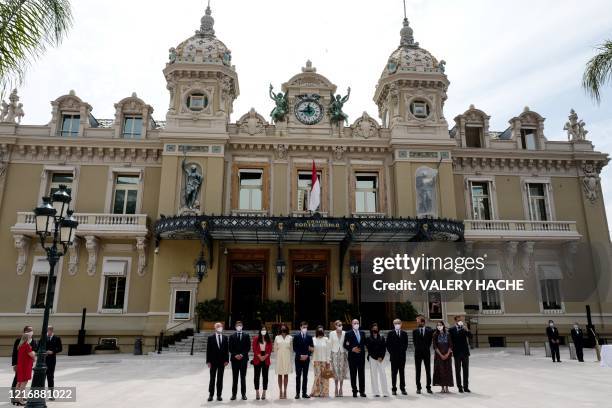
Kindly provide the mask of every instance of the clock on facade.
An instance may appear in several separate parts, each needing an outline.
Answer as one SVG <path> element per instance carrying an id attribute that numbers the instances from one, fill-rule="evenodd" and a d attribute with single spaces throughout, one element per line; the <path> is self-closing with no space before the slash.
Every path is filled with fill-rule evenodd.
<path id="1" fill-rule="evenodd" d="M 320 96 L 312 94 L 313 95 L 299 95 L 298 97 L 299 101 L 295 104 L 295 115 L 298 120 L 302 123 L 308 125 L 312 125 L 317 123 L 321 121 L 324 113 L 322 105 L 319 102 Z"/>

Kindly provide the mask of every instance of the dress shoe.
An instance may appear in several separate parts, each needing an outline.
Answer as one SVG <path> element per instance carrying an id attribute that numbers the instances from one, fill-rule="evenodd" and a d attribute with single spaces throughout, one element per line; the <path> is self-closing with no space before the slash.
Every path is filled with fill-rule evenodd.
<path id="1" fill-rule="evenodd" d="M 217 399 L 217 401 L 222 401 L 223 400 L 221 396 L 218 396 Z"/>
<path id="2" fill-rule="evenodd" d="M 296 394 L 295 399 L 300 399 L 300 395 L 298 394 Z"/>
<path id="3" fill-rule="evenodd" d="M 466 386 L 463 390 L 465 391 L 463 392 L 470 393 L 471 393 L 471 390 L 468 388 Z"/>
<path id="4" fill-rule="evenodd" d="M 416 393 L 419 394 L 421 394 L 421 392 L 422 394 L 421 389 L 417 389 Z"/>
<path id="5" fill-rule="evenodd" d="M 396 391 L 392 391 L 392 395 L 396 396 L 397 394 L 397 392 Z"/>
<path id="6" fill-rule="evenodd" d="M 357 396 L 357 392 L 353 392 L 353 397 L 356 398 Z"/>
<path id="7" fill-rule="evenodd" d="M 430 387 L 427 388 L 427 393 L 432 394 L 433 394 L 433 393 Z"/>
<path id="8" fill-rule="evenodd" d="M 235 399 L 236 401 L 236 395 L 235 394 L 231 396 L 230 400 L 234 401 Z"/>
<path id="9" fill-rule="evenodd" d="M 242 395 L 242 400 L 247 400 L 247 399 L 246 395 Z"/>
<path id="10" fill-rule="evenodd" d="M 209 402 L 213 401 L 213 395 L 209 395 L 208 399 L 206 400 Z"/>
<path id="11" fill-rule="evenodd" d="M 407 395 L 407 393 L 405 389 L 401 390 L 402 395 Z"/>
<path id="12" fill-rule="evenodd" d="M 364 393 L 360 393 L 360 397 L 365 398 L 368 396 Z"/>
<path id="13" fill-rule="evenodd" d="M 458 391 L 459 393 L 463 393 L 464 391 L 462 387 L 458 387 Z"/>
<path id="14" fill-rule="evenodd" d="M 311 397 L 307 394 L 303 394 L 302 396 L 303 397 L 301 398 L 308 399 Z"/>
<path id="15" fill-rule="evenodd" d="M 378 398 L 381 396 L 379 394 L 375 394 L 375 397 Z"/>

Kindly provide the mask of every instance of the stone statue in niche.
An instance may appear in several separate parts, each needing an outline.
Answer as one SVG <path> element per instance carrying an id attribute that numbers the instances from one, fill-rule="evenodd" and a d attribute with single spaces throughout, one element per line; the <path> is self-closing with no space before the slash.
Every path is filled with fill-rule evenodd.
<path id="1" fill-rule="evenodd" d="M 419 167 L 416 172 L 416 193 L 417 217 L 437 216 L 437 194 L 436 189 L 438 171 L 429 167 Z"/>
<path id="2" fill-rule="evenodd" d="M 199 209 L 199 203 L 198 198 L 203 178 L 198 165 L 192 162 L 188 167 L 187 165 L 185 156 L 182 161 L 182 168 L 185 179 L 185 186 L 183 196 L 183 207 L 189 210 L 195 210 Z"/>

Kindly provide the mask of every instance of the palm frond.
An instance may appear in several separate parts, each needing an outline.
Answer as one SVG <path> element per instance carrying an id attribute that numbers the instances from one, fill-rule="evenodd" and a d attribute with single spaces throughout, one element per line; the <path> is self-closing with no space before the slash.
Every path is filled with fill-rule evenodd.
<path id="1" fill-rule="evenodd" d="M 3 94 L 6 89 L 21 83 L 26 70 L 31 63 L 42 55 L 48 47 L 59 45 L 72 24 L 72 14 L 69 0 L 0 0 L 0 93 Z"/>
<path id="2" fill-rule="evenodd" d="M 612 41 L 608 40 L 597 48 L 599 53 L 589 60 L 583 75 L 582 85 L 586 92 L 599 104 L 601 100 L 601 88 L 608 82 L 612 82 Z"/>

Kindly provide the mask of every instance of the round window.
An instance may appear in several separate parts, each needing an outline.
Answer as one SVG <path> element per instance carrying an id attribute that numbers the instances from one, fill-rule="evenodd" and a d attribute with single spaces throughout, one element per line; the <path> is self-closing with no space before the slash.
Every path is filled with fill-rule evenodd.
<path id="1" fill-rule="evenodd" d="M 430 114 L 430 108 L 427 102 L 423 100 L 418 99 L 412 101 L 410 105 L 410 111 L 413 116 L 420 119 L 427 118 Z"/>
<path id="2" fill-rule="evenodd" d="M 193 93 L 188 95 L 186 103 L 188 108 L 193 111 L 200 111 L 207 107 L 208 103 L 208 96 L 203 93 Z"/>

